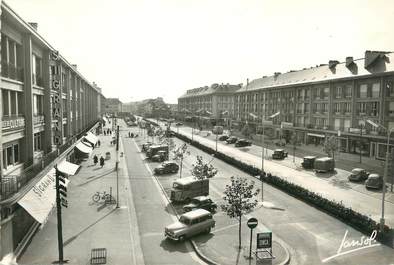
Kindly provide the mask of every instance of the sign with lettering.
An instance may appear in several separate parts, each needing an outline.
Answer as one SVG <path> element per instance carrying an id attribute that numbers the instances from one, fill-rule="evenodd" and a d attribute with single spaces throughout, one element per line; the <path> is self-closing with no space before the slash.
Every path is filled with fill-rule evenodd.
<path id="1" fill-rule="evenodd" d="M 3 130 L 12 129 L 20 128 L 25 126 L 25 120 L 22 116 L 21 118 L 17 118 L 8 120 L 3 120 L 2 123 L 2 128 Z"/>
<path id="2" fill-rule="evenodd" d="M 60 77 L 60 67 L 57 63 L 58 58 L 59 60 L 59 55 L 58 51 L 52 51 L 50 55 L 51 62 L 50 65 L 51 69 L 50 74 L 51 72 L 51 89 L 53 93 L 52 97 L 52 117 L 54 129 L 53 130 L 54 134 L 53 137 L 55 145 L 62 145 L 62 113 L 61 115 L 62 108 L 61 104 Z"/>
<path id="3" fill-rule="evenodd" d="M 266 248 L 272 248 L 272 232 L 266 232 L 262 233 L 257 233 L 257 249 Z"/>

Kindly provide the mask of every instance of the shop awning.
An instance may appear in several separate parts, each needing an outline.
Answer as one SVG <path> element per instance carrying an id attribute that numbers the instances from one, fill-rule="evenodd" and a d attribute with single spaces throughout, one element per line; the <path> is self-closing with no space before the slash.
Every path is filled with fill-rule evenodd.
<path id="1" fill-rule="evenodd" d="M 81 142 L 80 142 L 74 147 L 76 148 L 83 153 L 88 154 L 92 152 L 92 148 L 89 147 Z"/>
<path id="2" fill-rule="evenodd" d="M 85 139 L 94 145 L 96 144 L 98 140 L 97 135 L 96 137 L 93 133 L 89 132 L 84 136 Z"/>
<path id="3" fill-rule="evenodd" d="M 55 205 L 56 201 L 55 178 L 55 169 L 53 168 L 27 193 L 17 203 L 22 206 L 31 216 L 41 224 L 45 222 L 48 216 Z M 65 178 L 65 185 L 67 186 L 69 181 Z"/>
<path id="4" fill-rule="evenodd" d="M 57 167 L 59 171 L 68 175 L 75 175 L 78 170 L 80 167 L 80 166 L 69 162 L 65 160 L 64 161 L 58 164 Z"/>
<path id="5" fill-rule="evenodd" d="M 325 138 L 325 135 L 319 134 L 309 133 L 306 135 L 310 136 L 322 138 Z"/>

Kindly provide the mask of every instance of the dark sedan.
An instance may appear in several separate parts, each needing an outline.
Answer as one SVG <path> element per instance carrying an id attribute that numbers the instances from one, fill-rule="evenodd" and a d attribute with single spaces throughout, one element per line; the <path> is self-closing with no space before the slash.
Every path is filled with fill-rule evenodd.
<path id="1" fill-rule="evenodd" d="M 349 181 L 363 181 L 367 179 L 369 175 L 369 171 L 368 173 L 365 169 L 359 168 L 354 168 L 351 172 L 351 173 L 348 177 Z"/>
<path id="2" fill-rule="evenodd" d="M 154 169 L 154 173 L 158 175 L 163 174 L 173 173 L 177 173 L 179 169 L 179 166 L 174 162 L 165 162 L 161 164 L 161 165 Z"/>
<path id="3" fill-rule="evenodd" d="M 191 210 L 200 209 L 204 209 L 211 212 L 215 212 L 217 208 L 217 206 L 209 197 L 205 196 L 197 196 L 199 197 L 194 197 L 189 204 L 185 205 L 183 208 L 184 212 L 193 211 Z"/>
<path id="4" fill-rule="evenodd" d="M 218 137 L 218 140 L 221 141 L 225 141 L 230 137 L 226 135 L 222 135 Z"/>
<path id="5" fill-rule="evenodd" d="M 235 147 L 240 147 L 251 146 L 252 144 L 252 142 L 244 139 L 242 139 L 238 140 L 235 144 Z"/>
<path id="6" fill-rule="evenodd" d="M 229 137 L 226 141 L 226 143 L 231 144 L 236 143 L 238 139 L 237 137 L 231 136 L 233 137 Z"/>

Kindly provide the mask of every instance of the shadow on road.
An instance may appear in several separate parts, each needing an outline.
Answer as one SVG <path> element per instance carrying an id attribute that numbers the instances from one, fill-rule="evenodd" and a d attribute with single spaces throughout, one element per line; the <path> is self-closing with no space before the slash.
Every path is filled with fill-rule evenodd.
<path id="1" fill-rule="evenodd" d="M 102 173 L 103 174 L 91 176 L 86 179 L 90 179 L 89 180 L 78 185 L 79 187 L 82 186 L 83 186 L 104 176 L 105 176 L 115 171 L 115 168 L 113 168 L 109 170 Z"/>
<path id="2" fill-rule="evenodd" d="M 172 240 L 166 238 L 161 241 L 160 246 L 165 250 L 169 252 L 178 252 L 187 253 L 189 252 L 187 248 L 186 247 L 185 242 L 172 241 Z"/>
<path id="3" fill-rule="evenodd" d="M 329 183 L 336 187 L 337 187 L 348 190 L 352 188 L 348 181 L 347 180 L 343 180 L 335 178 L 329 181 Z"/>

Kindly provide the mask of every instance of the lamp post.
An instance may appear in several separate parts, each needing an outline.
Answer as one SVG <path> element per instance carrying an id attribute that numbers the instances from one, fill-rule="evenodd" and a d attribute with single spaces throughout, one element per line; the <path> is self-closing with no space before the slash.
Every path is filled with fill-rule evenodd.
<path id="1" fill-rule="evenodd" d="M 385 220 L 384 216 L 384 212 L 385 208 L 384 209 L 385 198 L 386 188 L 386 184 L 385 180 L 387 179 L 388 173 L 389 153 L 389 148 L 390 136 L 391 134 L 394 130 L 394 128 L 389 129 L 385 127 L 370 120 L 365 120 L 375 128 L 381 127 L 386 130 L 387 134 L 386 156 L 386 160 L 384 170 L 383 182 L 382 193 L 382 210 L 380 222 L 380 231 L 384 233 Z"/>

